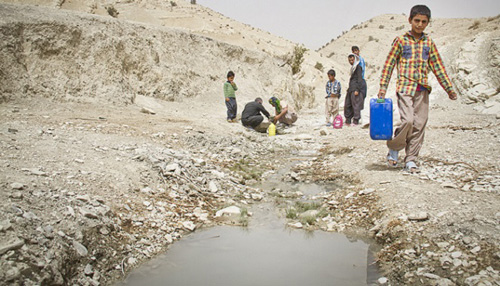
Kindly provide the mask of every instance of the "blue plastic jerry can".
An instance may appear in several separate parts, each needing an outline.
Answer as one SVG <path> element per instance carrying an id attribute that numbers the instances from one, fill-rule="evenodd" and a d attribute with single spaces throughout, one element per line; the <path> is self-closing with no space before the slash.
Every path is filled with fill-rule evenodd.
<path id="1" fill-rule="evenodd" d="M 391 98 L 381 99 L 372 98 L 370 101 L 370 135 L 371 139 L 376 140 L 391 140 L 393 133 L 393 104 Z"/>

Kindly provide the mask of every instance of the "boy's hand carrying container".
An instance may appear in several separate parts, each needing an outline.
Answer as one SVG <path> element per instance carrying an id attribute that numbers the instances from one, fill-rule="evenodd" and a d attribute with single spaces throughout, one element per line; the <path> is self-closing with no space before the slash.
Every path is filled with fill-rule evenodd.
<path id="1" fill-rule="evenodd" d="M 393 106 L 391 98 L 380 99 L 372 98 L 370 101 L 370 135 L 371 139 L 376 140 L 391 140 L 393 133 Z"/>

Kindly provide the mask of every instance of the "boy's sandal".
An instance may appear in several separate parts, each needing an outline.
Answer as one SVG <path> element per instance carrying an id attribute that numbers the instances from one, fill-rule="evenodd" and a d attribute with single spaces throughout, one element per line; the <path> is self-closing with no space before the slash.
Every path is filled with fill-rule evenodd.
<path id="1" fill-rule="evenodd" d="M 389 149 L 389 152 L 387 156 L 387 163 L 389 167 L 396 167 L 398 162 L 398 151 Z"/>
<path id="2" fill-rule="evenodd" d="M 417 166 L 414 161 L 411 161 L 407 162 L 405 166 L 404 171 L 411 173 L 416 173 L 420 172 L 419 168 Z"/>

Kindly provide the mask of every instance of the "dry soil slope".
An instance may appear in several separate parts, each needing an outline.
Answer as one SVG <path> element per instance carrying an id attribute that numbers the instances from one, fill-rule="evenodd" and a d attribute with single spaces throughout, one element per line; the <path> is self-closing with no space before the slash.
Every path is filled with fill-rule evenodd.
<path id="1" fill-rule="evenodd" d="M 244 88 L 243 98 L 263 93 L 264 90 L 275 90 L 291 76 L 289 67 L 282 67 L 278 59 L 265 53 L 247 49 L 182 31 L 148 24 L 136 23 L 111 18 L 36 6 L 1 4 L 0 13 L 0 31 L 2 56 L 0 62 L 2 72 L 0 76 L 2 99 L 6 100 L 13 97 L 42 96 L 58 100 L 131 103 L 136 95 L 144 95 L 171 101 L 188 101 L 199 95 L 208 105 L 221 97 L 221 86 L 229 66 L 239 71 L 239 81 Z"/>
<path id="2" fill-rule="evenodd" d="M 118 74 L 115 80 L 106 79 L 110 76 L 98 77 L 107 81 L 106 88 L 92 90 L 103 96 L 104 89 L 127 94 L 128 98 L 134 93 L 172 100 L 176 100 L 191 96 L 192 94 L 203 95 L 199 100 L 210 106 L 213 101 L 220 100 L 221 86 L 227 70 L 234 70 L 237 75 L 237 81 L 240 85 L 240 105 L 257 96 L 267 97 L 273 95 L 290 100 L 299 108 L 319 107 L 322 103 L 323 87 L 325 79 L 324 72 L 315 68 L 316 63 L 321 62 L 326 68 L 336 66 L 332 60 L 322 57 L 316 52 L 308 50 L 300 73 L 292 76 L 290 66 L 284 62 L 291 57 L 295 43 L 261 30 L 239 22 L 199 5 L 192 5 L 187 1 L 175 1 L 175 7 L 169 2 L 137 2 L 131 1 L 127 3 L 94 1 L 5 1 L 7 2 L 33 4 L 52 9 L 44 10 L 43 14 L 57 13 L 70 17 L 69 11 L 76 11 L 100 16 L 88 18 L 102 23 L 99 29 L 90 25 L 81 28 L 97 33 L 103 33 L 103 37 L 95 39 L 95 47 L 106 45 L 106 51 L 114 52 L 118 40 L 129 56 L 137 59 L 126 59 L 127 73 L 137 74 L 140 80 L 130 83 L 130 76 L 121 79 Z M 188 40 L 181 38 L 155 38 L 155 33 L 163 28 L 175 29 L 175 34 L 206 40 L 212 38 L 217 45 L 206 45 L 199 49 Z M 106 57 L 101 59 L 98 72 L 120 73 L 121 65 L 113 62 L 114 58 Z M 168 64 L 175 72 L 174 77 L 161 65 L 165 62 L 164 53 L 175 59 Z M 75 88 L 85 90 L 87 82 L 71 83 Z M 112 18 L 107 11 L 112 6 L 118 13 L 117 18 Z M 166 78 L 165 85 L 157 84 L 158 77 Z M 47 41 L 57 41 L 58 33 L 54 33 Z M 237 53 L 229 48 L 219 49 L 218 44 L 225 47 L 236 46 Z M 56 54 L 49 60 L 60 61 L 60 55 Z M 91 68 L 83 72 L 95 74 Z M 137 71 L 136 65 L 141 65 L 142 71 Z M 70 81 L 79 75 L 69 75 Z M 149 54 L 153 54 L 152 59 L 145 59 Z M 81 45 L 75 48 L 86 50 Z M 93 53 L 84 57 L 93 58 Z M 55 15 L 56 22 L 61 17 Z M 123 30 L 129 37 L 122 35 Z M 246 55 L 240 55 L 244 49 Z M 129 30 L 138 29 L 134 33 Z M 110 44 L 109 39 L 115 39 Z M 62 59 L 65 63 L 69 59 Z M 108 54 L 104 51 L 99 54 Z M 39 21 L 36 25 L 43 24 Z"/>

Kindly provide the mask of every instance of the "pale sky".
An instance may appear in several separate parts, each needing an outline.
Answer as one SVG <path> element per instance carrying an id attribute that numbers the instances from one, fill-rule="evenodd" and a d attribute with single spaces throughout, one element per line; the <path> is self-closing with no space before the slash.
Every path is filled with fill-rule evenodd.
<path id="1" fill-rule="evenodd" d="M 495 16 L 500 14 L 500 0 L 437 0 L 429 1 L 425 0 L 416 2 L 405 0 L 360 0 L 356 1 L 348 0 L 221 0 L 197 0 L 198 4 L 208 7 L 226 16 L 296 42 L 304 44 L 307 48 L 316 49 L 322 46 L 345 31 L 350 30 L 353 25 L 360 23 L 382 14 L 409 14 L 411 7 L 417 4 L 427 5 L 431 10 L 432 18 L 471 18 Z"/>

